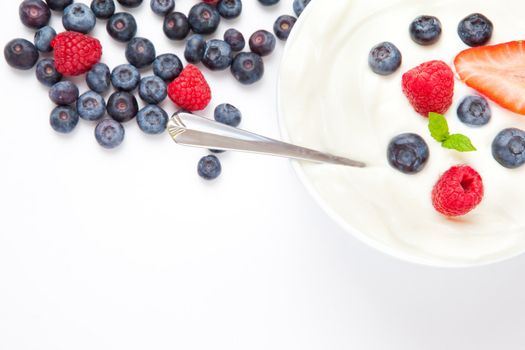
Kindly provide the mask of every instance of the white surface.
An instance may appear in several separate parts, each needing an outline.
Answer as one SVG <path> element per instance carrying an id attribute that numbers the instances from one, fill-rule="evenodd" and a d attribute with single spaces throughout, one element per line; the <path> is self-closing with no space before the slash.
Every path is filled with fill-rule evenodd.
<path id="1" fill-rule="evenodd" d="M 20 73 L 6 67 L 2 59 L 0 84 L 3 110 L 0 132 L 0 340 L 1 350 L 166 349 L 256 349 L 463 350 L 524 349 L 525 304 L 524 257 L 489 267 L 466 270 L 443 270 L 411 265 L 380 254 L 349 236 L 324 215 L 298 182 L 287 161 L 236 154 L 222 155 L 224 174 L 217 183 L 203 183 L 195 174 L 196 163 L 203 151 L 178 148 L 167 138 L 145 138 L 134 124 L 128 125 L 126 142 L 117 152 L 105 152 L 94 142 L 91 126 L 83 122 L 73 135 L 61 138 L 48 127 L 48 114 L 52 106 L 31 73 Z M 249 89 L 237 85 L 227 73 L 205 74 L 210 78 L 216 104 L 227 100 L 239 106 L 244 113 L 243 128 L 278 137 L 275 109 L 276 72 L 282 49 L 279 43 L 277 53 L 267 60 L 267 73 L 262 83 Z M 290 11 L 290 1 L 285 0 L 276 8 L 264 9 L 248 0 L 242 20 L 233 22 L 247 34 L 259 27 L 271 28 L 275 16 Z M 139 11 L 139 34 L 152 38 L 160 53 L 171 49 L 180 54 L 182 45 L 168 43 L 160 32 L 161 21 L 144 6 Z M 18 1 L 1 1 L 2 44 L 15 37 L 31 37 L 30 30 L 23 29 L 16 16 Z M 106 50 L 105 61 L 113 65 L 124 61 L 123 52 Z M 108 49 L 110 42 L 100 24 L 96 32 Z M 186 11 L 194 1 L 179 0 L 177 8 Z"/>

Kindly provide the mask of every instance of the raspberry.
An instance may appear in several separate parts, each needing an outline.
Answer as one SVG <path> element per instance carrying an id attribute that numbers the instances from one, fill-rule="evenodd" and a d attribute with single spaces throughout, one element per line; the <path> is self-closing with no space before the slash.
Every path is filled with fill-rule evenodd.
<path id="1" fill-rule="evenodd" d="M 102 46 L 98 40 L 83 34 L 76 32 L 69 31 L 60 33 L 52 40 L 51 45 L 54 49 L 55 66 L 58 72 L 62 73 L 63 75 L 74 76 L 82 74 L 90 70 L 92 66 L 99 62 L 102 54 Z"/>
<path id="2" fill-rule="evenodd" d="M 205 109 L 211 99 L 211 91 L 209 86 L 204 77 L 198 68 L 192 64 L 188 64 L 181 73 L 168 87 L 168 94 L 171 100 L 180 107 L 187 111 L 196 111 Z"/>
<path id="3" fill-rule="evenodd" d="M 404 93 L 415 110 L 420 114 L 428 118 L 428 112 L 434 112 L 444 114 L 452 104 L 454 89 L 454 78 L 453 73 L 449 66 L 442 61 L 429 61 L 418 66 L 405 73 L 402 78 L 402 88 Z"/>
<path id="4" fill-rule="evenodd" d="M 219 1 L 220 0 L 201 0 L 205 3 L 211 4 L 212 5 L 216 5 Z"/>
<path id="5" fill-rule="evenodd" d="M 482 200 L 484 192 L 483 182 L 481 176 L 471 167 L 464 165 L 458 165 L 451 168 L 443 174 L 434 187 L 432 193 L 432 202 L 435 209 L 443 215 L 452 217 L 465 215 L 474 209 Z"/>

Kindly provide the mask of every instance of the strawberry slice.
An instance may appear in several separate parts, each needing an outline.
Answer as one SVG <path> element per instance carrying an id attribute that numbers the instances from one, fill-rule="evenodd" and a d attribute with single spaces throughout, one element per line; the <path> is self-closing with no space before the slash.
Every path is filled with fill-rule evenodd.
<path id="1" fill-rule="evenodd" d="M 454 62 L 456 70 L 460 78 L 465 84 L 481 93 L 503 107 L 509 110 L 519 114 L 525 115 L 525 41 L 514 41 L 506 43 L 490 46 L 477 47 L 465 50 L 457 55 Z"/>

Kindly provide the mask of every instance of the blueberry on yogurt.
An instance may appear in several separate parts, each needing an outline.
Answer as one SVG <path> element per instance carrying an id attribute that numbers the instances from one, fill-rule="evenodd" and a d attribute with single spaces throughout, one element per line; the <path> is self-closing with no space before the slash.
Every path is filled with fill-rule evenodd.
<path id="1" fill-rule="evenodd" d="M 509 128 L 501 131 L 495 138 L 492 144 L 492 154 L 496 161 L 506 168 L 513 169 L 522 166 L 525 162 L 525 132 L 516 128 Z"/>
<path id="2" fill-rule="evenodd" d="M 397 136 L 390 141 L 387 152 L 388 163 L 394 168 L 406 174 L 415 174 L 424 169 L 429 157 L 429 148 L 423 138 L 416 134 L 406 133 Z"/>
<path id="3" fill-rule="evenodd" d="M 460 121 L 468 125 L 473 126 L 481 126 L 485 125 L 490 121 L 491 117 L 491 111 L 488 103 L 486 99 L 480 96 L 472 95 L 474 96 L 468 96 L 464 98 L 458 107 L 457 112 L 458 117 Z"/>
<path id="4" fill-rule="evenodd" d="M 371 49 L 368 59 L 368 63 L 373 72 L 380 75 L 389 75 L 395 72 L 400 66 L 402 61 L 402 57 L 401 53 L 397 47 L 393 44 L 389 42 L 383 42 L 378 44 Z"/>
<path id="5" fill-rule="evenodd" d="M 441 23 L 438 18 L 432 16 L 422 15 L 413 20 L 409 28 L 410 35 L 413 41 L 421 45 L 431 45 L 438 41 L 441 35 L 442 31 L 442 27 Z"/>
<path id="6" fill-rule="evenodd" d="M 480 46 L 484 45 L 491 39 L 493 30 L 493 24 L 488 18 L 483 15 L 478 13 L 474 13 L 466 17 L 459 23 L 457 31 L 459 36 L 464 43 L 469 46 L 474 47 Z"/>

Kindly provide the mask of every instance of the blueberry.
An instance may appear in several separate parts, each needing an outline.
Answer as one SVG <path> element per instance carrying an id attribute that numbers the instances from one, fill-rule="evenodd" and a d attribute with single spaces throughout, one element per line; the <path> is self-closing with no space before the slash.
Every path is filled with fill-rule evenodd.
<path id="1" fill-rule="evenodd" d="M 151 104 L 157 104 L 161 102 L 166 98 L 167 94 L 167 87 L 164 81 L 160 78 L 156 76 L 149 76 L 144 78 L 140 81 L 139 90 L 139 95 L 146 103 Z"/>
<path id="2" fill-rule="evenodd" d="M 125 130 L 122 124 L 110 118 L 105 118 L 98 123 L 95 129 L 95 137 L 98 143 L 103 147 L 109 149 L 113 149 L 121 144 L 124 138 L 125 134 Z"/>
<path id="3" fill-rule="evenodd" d="M 439 39 L 441 35 L 442 31 L 442 27 L 441 23 L 437 17 L 431 16 L 423 15 L 414 19 L 411 23 L 409 27 L 409 32 L 411 37 L 413 41 L 419 44 L 424 46 L 429 45 L 436 43 Z"/>
<path id="4" fill-rule="evenodd" d="M 218 4 L 217 5 L 217 10 L 222 17 L 226 19 L 230 19 L 238 17 L 241 14 L 242 10 L 242 1 L 240 0 L 220 0 Z"/>
<path id="5" fill-rule="evenodd" d="M 265 6 L 269 6 L 277 4 L 280 1 L 278 0 L 259 0 L 259 4 L 260 3 Z"/>
<path id="6" fill-rule="evenodd" d="M 56 106 L 52 111 L 50 115 L 50 124 L 53 129 L 57 132 L 62 133 L 70 133 L 75 128 L 79 121 L 79 117 L 76 109 L 70 106 Z"/>
<path id="7" fill-rule="evenodd" d="M 57 83 L 62 79 L 62 75 L 55 69 L 54 59 L 46 58 L 39 61 L 36 66 L 36 76 L 39 82 L 47 86 L 52 86 Z"/>
<path id="8" fill-rule="evenodd" d="M 28 27 L 35 29 L 41 28 L 45 26 L 49 23 L 51 16 L 51 12 L 48 6 L 41 0 L 24 0 L 19 6 L 19 16 L 22 23 Z"/>
<path id="9" fill-rule="evenodd" d="M 104 19 L 109 19 L 110 17 L 114 15 L 116 8 L 114 1 L 115 0 L 92 0 L 90 7 L 93 12 L 97 18 Z"/>
<path id="10" fill-rule="evenodd" d="M 306 7 L 309 4 L 310 0 L 294 0 L 293 5 L 293 9 L 296 15 L 299 17 Z"/>
<path id="11" fill-rule="evenodd" d="M 509 128 L 501 131 L 495 138 L 492 144 L 492 154 L 495 160 L 501 165 L 506 168 L 512 169 L 517 168 L 525 164 L 525 132 L 516 128 Z"/>
<path id="12" fill-rule="evenodd" d="M 114 68 L 111 74 L 111 81 L 113 86 L 118 90 L 127 91 L 131 91 L 135 89 L 138 85 L 140 81 L 141 77 L 138 69 L 133 66 L 129 64 L 123 64 Z"/>
<path id="13" fill-rule="evenodd" d="M 244 49 L 245 45 L 245 39 L 242 33 L 237 30 L 233 28 L 229 28 L 224 34 L 224 41 L 226 41 L 230 46 L 233 51 L 241 51 Z"/>
<path id="14" fill-rule="evenodd" d="M 218 154 L 224 153 L 227 151 L 214 149 L 209 149 L 210 152 Z"/>
<path id="15" fill-rule="evenodd" d="M 462 41 L 467 45 L 473 47 L 485 45 L 491 38 L 493 30 L 493 25 L 491 21 L 483 15 L 478 13 L 474 13 L 466 17 L 459 23 L 458 28 L 458 33 Z"/>
<path id="16" fill-rule="evenodd" d="M 106 64 L 98 63 L 93 66 L 86 76 L 86 81 L 89 88 L 94 91 L 100 94 L 105 92 L 109 90 L 111 82 L 111 77 L 109 68 Z"/>
<path id="17" fill-rule="evenodd" d="M 231 48 L 225 41 L 214 39 L 207 41 L 205 52 L 203 57 L 202 62 L 205 66 L 212 70 L 222 70 L 226 69 L 231 65 L 233 58 L 233 54 Z"/>
<path id="18" fill-rule="evenodd" d="M 407 133 L 396 136 L 390 143 L 388 147 L 387 156 L 389 164 L 396 169 L 406 174 L 414 174 L 420 172 L 425 166 L 429 157 L 429 149 L 423 138 L 416 134 Z"/>
<path id="19" fill-rule="evenodd" d="M 225 103 L 217 106 L 214 111 L 214 119 L 218 122 L 234 127 L 236 127 L 240 124 L 242 117 L 241 112 L 237 108 L 230 104 Z"/>
<path id="20" fill-rule="evenodd" d="M 264 73 L 264 64 L 261 57 L 257 54 L 249 52 L 240 52 L 234 59 L 231 66 L 231 71 L 234 77 L 242 84 L 249 85 L 254 83 L 261 79 Z"/>
<path id="21" fill-rule="evenodd" d="M 69 105 L 75 102 L 79 95 L 79 89 L 75 84 L 70 81 L 60 81 L 52 86 L 49 92 L 49 97 L 55 104 L 60 105 Z"/>
<path id="22" fill-rule="evenodd" d="M 368 59 L 368 63 L 370 67 L 376 74 L 383 75 L 389 75 L 395 72 L 400 66 L 402 61 L 402 57 L 401 53 L 397 47 L 393 44 L 389 42 L 383 42 L 373 47 L 370 52 Z"/>
<path id="23" fill-rule="evenodd" d="M 297 19 L 295 17 L 288 15 L 283 15 L 278 17 L 276 21 L 274 23 L 273 29 L 276 36 L 281 40 L 287 40 L 295 23 Z"/>
<path id="24" fill-rule="evenodd" d="M 142 4 L 143 0 L 117 0 L 121 5 L 125 7 L 134 8 L 139 6 Z"/>
<path id="25" fill-rule="evenodd" d="M 49 26 L 46 26 L 41 28 L 35 33 L 34 42 L 37 49 L 42 52 L 50 52 L 52 51 L 51 42 L 53 40 L 57 33 L 56 32 L 53 28 Z"/>
<path id="26" fill-rule="evenodd" d="M 491 111 L 488 103 L 486 99 L 480 96 L 472 95 L 474 96 L 468 96 L 464 98 L 458 107 L 457 114 L 460 120 L 464 123 L 468 125 L 475 126 L 479 126 L 486 125 L 490 121 L 491 117 Z"/>
<path id="27" fill-rule="evenodd" d="M 154 13 L 162 16 L 166 16 L 166 15 L 174 10 L 175 6 L 175 0 L 151 0 L 150 5 L 151 8 Z"/>
<path id="28" fill-rule="evenodd" d="M 73 0 L 46 0 L 46 2 L 48 6 L 51 10 L 58 11 L 62 11 L 68 6 L 73 3 Z"/>
<path id="29" fill-rule="evenodd" d="M 89 121 L 93 121 L 101 119 L 104 115 L 106 110 L 106 105 L 105 101 L 103 97 L 97 93 L 92 91 L 88 91 L 79 97 L 76 104 L 78 113 L 81 118 Z"/>
<path id="30" fill-rule="evenodd" d="M 190 30 L 190 27 L 187 16 L 182 13 L 178 12 L 172 12 L 165 17 L 163 25 L 163 30 L 165 34 L 169 39 L 174 40 L 181 40 L 185 39 L 188 34 Z"/>
<path id="31" fill-rule="evenodd" d="M 220 176 L 222 169 L 221 164 L 218 158 L 214 155 L 209 155 L 200 159 L 198 166 L 198 172 L 199 176 L 206 180 L 213 180 Z"/>
<path id="32" fill-rule="evenodd" d="M 39 57 L 38 49 L 32 43 L 27 40 L 23 39 L 14 39 L 7 43 L 4 49 L 4 55 L 5 59 L 10 66 L 18 69 L 25 70 L 31 69 L 36 63 Z"/>
<path id="33" fill-rule="evenodd" d="M 261 56 L 265 56 L 270 54 L 274 50 L 276 43 L 275 36 L 271 33 L 265 30 L 258 30 L 252 34 L 249 40 L 249 44 L 251 51 Z"/>
<path id="34" fill-rule="evenodd" d="M 137 115 L 137 122 L 140 129 L 144 132 L 148 134 L 158 134 L 162 133 L 166 129 L 168 121 L 168 116 L 166 112 L 161 108 L 155 105 L 148 105 L 140 110 Z"/>
<path id="35" fill-rule="evenodd" d="M 119 122 L 126 122 L 134 118 L 138 111 L 138 104 L 136 98 L 131 94 L 127 92 L 114 92 L 109 98 L 107 104 L 107 111 L 110 116 L 114 119 Z"/>
<path id="36" fill-rule="evenodd" d="M 188 38 L 187 42 L 185 47 L 184 56 L 187 62 L 195 64 L 201 62 L 202 58 L 203 59 L 206 48 L 206 41 L 203 36 L 198 34 L 194 34 Z"/>
<path id="37" fill-rule="evenodd" d="M 66 30 L 80 32 L 86 34 L 90 32 L 94 28 L 96 23 L 96 19 L 95 15 L 91 9 L 87 5 L 80 3 L 74 3 L 65 8 L 62 20 L 63 25 Z"/>
<path id="38" fill-rule="evenodd" d="M 216 8 L 208 4 L 204 3 L 200 3 L 193 6 L 190 10 L 188 17 L 189 24 L 194 33 L 199 34 L 212 34 L 217 28 L 220 22 L 220 15 Z"/>
<path id="39" fill-rule="evenodd" d="M 148 66 L 152 64 L 156 57 L 156 53 L 155 48 L 152 42 L 148 39 L 139 37 L 134 37 L 128 44 L 125 53 L 127 59 L 129 63 L 140 69 L 141 68 Z"/>
<path id="40" fill-rule="evenodd" d="M 165 81 L 169 81 L 170 82 L 179 76 L 183 69 L 183 65 L 180 59 L 176 55 L 172 54 L 162 54 L 157 57 L 153 63 L 153 73 Z"/>
<path id="41" fill-rule="evenodd" d="M 116 40 L 122 42 L 127 42 L 131 40 L 136 34 L 137 30 L 137 25 L 135 19 L 131 14 L 124 12 L 116 13 L 107 21 L 106 29 L 109 35 Z"/>

